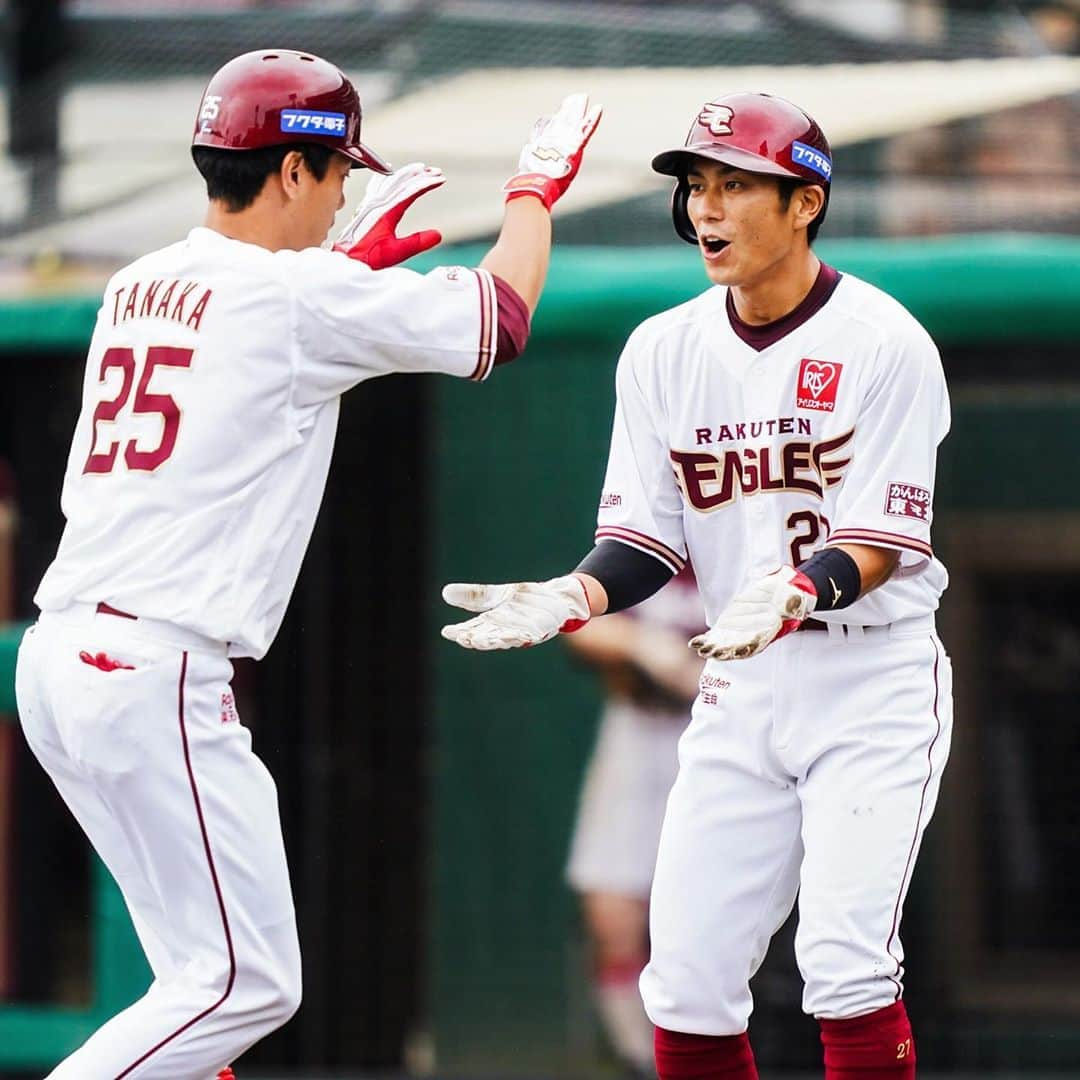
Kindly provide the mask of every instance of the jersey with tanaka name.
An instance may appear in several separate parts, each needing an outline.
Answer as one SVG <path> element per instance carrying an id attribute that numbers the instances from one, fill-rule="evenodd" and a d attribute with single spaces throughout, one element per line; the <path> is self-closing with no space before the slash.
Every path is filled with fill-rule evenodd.
<path id="1" fill-rule="evenodd" d="M 638 326 L 627 343 L 617 370 L 617 400 L 610 455 L 598 517 L 597 540 L 615 540 L 643 550 L 676 570 L 691 557 L 711 624 L 742 585 L 787 563 L 797 565 L 826 544 L 858 543 L 897 550 L 901 559 L 890 581 L 846 608 L 819 616 L 836 622 L 878 625 L 935 611 L 948 575 L 934 556 L 930 536 L 937 447 L 950 428 L 949 400 L 938 352 L 924 329 L 898 302 L 866 283 L 844 274 L 824 305 L 778 340 L 757 351 L 735 333 L 726 311 L 727 289 L 719 286 Z"/>
<path id="2" fill-rule="evenodd" d="M 262 656 L 276 634 L 292 591 L 323 493 L 336 431 L 340 394 L 363 380 L 394 372 L 440 372 L 475 379 L 487 377 L 493 363 L 498 327 L 494 283 L 488 272 L 452 266 L 423 275 L 401 268 L 372 271 L 363 264 L 321 249 L 272 252 L 198 227 L 185 240 L 132 262 L 111 279 L 97 317 L 62 495 L 66 525 L 56 558 L 34 598 L 44 611 L 77 602 L 104 602 L 132 614 L 171 622 L 230 644 L 231 654 Z"/>

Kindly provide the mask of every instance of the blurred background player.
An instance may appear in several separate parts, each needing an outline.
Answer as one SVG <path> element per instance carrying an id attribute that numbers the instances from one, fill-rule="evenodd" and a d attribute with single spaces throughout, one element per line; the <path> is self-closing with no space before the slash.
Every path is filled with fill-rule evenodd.
<path id="1" fill-rule="evenodd" d="M 648 957 L 648 901 L 666 800 L 677 771 L 677 744 L 698 691 L 703 662 L 686 648 L 686 640 L 705 625 L 704 612 L 689 565 L 662 590 L 628 611 L 589 624 L 564 639 L 572 654 L 596 670 L 604 686 L 605 698 L 595 744 L 581 790 L 567 868 L 567 880 L 579 897 L 591 955 L 594 1000 L 610 1047 L 620 1062 L 634 1075 L 653 1076 L 653 1026 L 644 1011 L 637 982 Z"/>

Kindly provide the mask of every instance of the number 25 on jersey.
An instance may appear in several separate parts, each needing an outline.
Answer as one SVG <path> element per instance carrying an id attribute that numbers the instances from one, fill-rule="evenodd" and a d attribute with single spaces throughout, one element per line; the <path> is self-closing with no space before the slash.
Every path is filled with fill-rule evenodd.
<path id="1" fill-rule="evenodd" d="M 171 456 L 175 447 L 181 416 L 181 409 L 171 394 L 149 392 L 149 383 L 158 367 L 189 368 L 195 350 L 168 346 L 151 346 L 147 349 L 130 411 L 133 414 L 161 416 L 163 422 L 160 441 L 153 448 L 140 448 L 135 438 L 126 441 L 122 460 L 129 471 L 153 471 Z M 135 351 L 129 347 L 111 347 L 103 354 L 98 380 L 104 385 L 109 368 L 119 368 L 123 375 L 117 396 L 98 402 L 93 415 L 91 447 L 83 470 L 84 474 L 105 474 L 113 472 L 121 442 L 113 441 L 106 445 L 99 430 L 99 424 L 115 424 L 131 395 L 138 365 Z"/>

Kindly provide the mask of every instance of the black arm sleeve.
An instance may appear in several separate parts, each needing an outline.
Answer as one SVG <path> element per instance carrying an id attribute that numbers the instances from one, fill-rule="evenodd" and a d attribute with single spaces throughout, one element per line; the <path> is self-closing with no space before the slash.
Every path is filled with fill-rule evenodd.
<path id="1" fill-rule="evenodd" d="M 672 570 L 655 558 L 620 542 L 604 540 L 598 543 L 576 568 L 576 571 L 591 575 L 603 585 L 608 597 L 607 613 L 614 613 L 636 605 L 658 591 L 674 576 Z"/>

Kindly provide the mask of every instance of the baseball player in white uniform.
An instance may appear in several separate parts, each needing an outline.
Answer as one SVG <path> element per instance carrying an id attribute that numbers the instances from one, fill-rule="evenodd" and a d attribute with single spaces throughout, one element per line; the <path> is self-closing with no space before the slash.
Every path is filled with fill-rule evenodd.
<path id="1" fill-rule="evenodd" d="M 192 155 L 209 191 L 207 221 L 181 241 L 125 266 L 108 284 L 93 334 L 62 498 L 67 523 L 56 557 L 35 594 L 41 615 L 21 644 L 17 672 L 18 705 L 25 737 L 123 892 L 155 979 L 147 994 L 107 1023 L 50 1074 L 58 1080 L 128 1078 L 207 1080 L 295 1012 L 301 997 L 300 955 L 274 782 L 253 751 L 230 690 L 231 656 L 262 657 L 273 640 L 289 600 L 324 490 L 342 393 L 364 380 L 395 372 L 437 372 L 479 380 L 521 351 L 543 283 L 550 249 L 550 207 L 571 182 L 600 113 L 578 94 L 536 127 L 506 188 L 507 204 L 500 238 L 478 268 L 444 267 L 425 275 L 390 266 L 439 240 L 435 231 L 397 238 L 394 228 L 408 203 L 442 182 L 441 173 L 418 164 L 395 172 L 360 141 L 361 110 L 356 90 L 335 65 L 291 50 L 258 50 L 230 61 L 209 81 L 196 118 Z M 354 165 L 380 173 L 334 251 L 319 249 L 343 200 L 343 182 Z"/>
<path id="2" fill-rule="evenodd" d="M 567 881 L 580 897 L 582 914 L 590 946 L 593 999 L 612 1052 L 631 1076 L 652 1076 L 654 1031 L 643 1008 L 637 984 L 648 957 L 648 905 L 665 805 L 678 768 L 677 746 L 698 690 L 703 661 L 686 648 L 686 639 L 702 630 L 706 620 L 690 564 L 662 589 L 627 611 L 594 620 L 563 640 L 574 655 L 597 670 L 605 686 L 605 699 L 594 746 L 581 790 L 566 872 Z"/>
<path id="3" fill-rule="evenodd" d="M 667 806 L 651 900 L 651 957 L 639 985 L 656 1030 L 656 1063 L 661 1080 L 757 1077 L 747 1029 L 752 1005 L 748 982 L 799 895 L 797 958 L 805 983 L 804 1008 L 820 1022 L 826 1078 L 915 1077 L 915 1046 L 902 998 L 901 912 L 924 830 L 935 805 L 951 729 L 951 667 L 933 626 L 946 575 L 929 541 L 936 452 L 949 427 L 949 404 L 940 360 L 931 338 L 902 306 L 870 285 L 821 263 L 810 246 L 827 208 L 832 172 L 830 147 L 817 123 L 792 103 L 765 94 L 739 93 L 703 104 L 684 145 L 656 156 L 653 168 L 676 178 L 672 212 L 678 235 L 698 246 L 713 289 L 640 325 L 618 363 L 616 414 L 594 549 L 572 574 L 541 583 L 446 586 L 444 598 L 479 615 L 442 632 L 465 647 L 487 649 L 533 645 L 647 596 L 692 558 L 711 628 L 690 643 L 708 661 L 679 751 L 680 769 Z"/>

